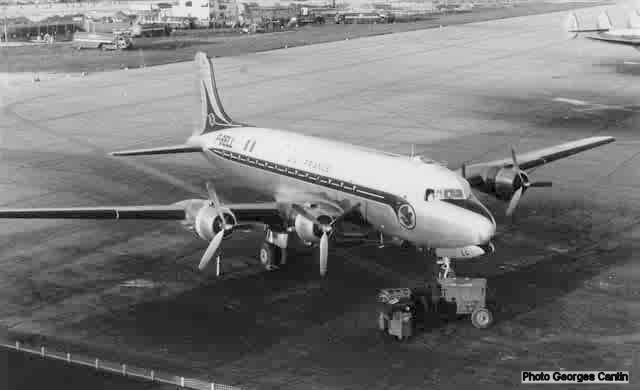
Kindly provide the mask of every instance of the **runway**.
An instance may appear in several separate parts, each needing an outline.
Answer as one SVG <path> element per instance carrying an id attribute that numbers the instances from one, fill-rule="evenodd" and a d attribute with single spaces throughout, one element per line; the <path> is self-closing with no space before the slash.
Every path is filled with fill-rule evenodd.
<path id="1" fill-rule="evenodd" d="M 104 355 L 123 356 L 150 366 L 171 368 L 245 388 L 383 389 L 396 388 L 470 388 L 482 384 L 498 390 L 519 386 L 521 370 L 622 370 L 637 373 L 640 269 L 633 256 L 640 234 L 637 212 L 640 202 L 640 136 L 640 69 L 623 62 L 637 60 L 639 53 L 629 48 L 580 40 L 567 41 L 560 30 L 565 13 L 554 13 L 382 36 L 215 59 L 218 87 L 228 113 L 235 119 L 260 126 L 287 129 L 394 152 L 423 154 L 456 168 L 466 160 L 481 161 L 507 157 L 511 146 L 522 152 L 592 135 L 615 135 L 617 142 L 538 169 L 531 178 L 554 181 L 554 188 L 528 190 L 513 219 L 503 217 L 506 204 L 483 197 L 498 219 L 497 253 L 480 260 L 456 264 L 457 274 L 489 277 L 490 292 L 500 304 L 495 327 L 477 331 L 466 320 L 434 328 L 403 344 L 382 338 L 375 328 L 376 289 L 420 281 L 433 267 L 408 249 L 347 246 L 332 251 L 327 279 L 319 279 L 314 253 L 300 251 L 285 270 L 266 273 L 255 258 L 261 235 L 237 233 L 224 244 L 224 278 L 216 281 L 213 267 L 201 274 L 196 267 L 206 245 L 174 224 L 151 222 L 65 221 L 4 221 L 0 241 L 0 322 L 13 332 L 44 335 L 51 343 L 72 344 Z M 198 122 L 199 106 L 192 62 L 133 70 L 108 72 L 81 77 L 43 74 L 41 83 L 30 83 L 26 76 L 7 76 L 1 86 L 0 207 L 21 207 L 162 204 L 205 195 L 204 181 L 213 178 L 225 199 L 244 202 L 256 198 L 194 155 L 112 159 L 108 151 L 182 143 Z M 580 11 L 595 16 L 604 8 Z"/>

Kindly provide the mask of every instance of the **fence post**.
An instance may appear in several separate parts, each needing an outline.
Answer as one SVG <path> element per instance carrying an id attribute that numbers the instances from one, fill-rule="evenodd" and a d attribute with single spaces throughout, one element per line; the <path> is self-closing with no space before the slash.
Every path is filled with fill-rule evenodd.
<path id="1" fill-rule="evenodd" d="M 122 364 L 122 374 L 126 376 L 126 364 Z"/>
<path id="2" fill-rule="evenodd" d="M 181 377 L 181 383 L 180 381 L 181 385 L 180 386 L 184 388 L 184 377 Z"/>
<path id="3" fill-rule="evenodd" d="M 71 354 L 69 353 L 65 354 L 67 355 L 67 362 L 69 362 L 70 364 L 71 360 Z"/>
<path id="4" fill-rule="evenodd" d="M 97 357 L 95 360 L 95 368 L 98 369 L 99 369 L 99 360 Z"/>
<path id="5" fill-rule="evenodd" d="M 19 352 L 20 348 L 20 342 L 18 341 L 15 342 L 16 350 L 18 350 Z"/>
<path id="6" fill-rule="evenodd" d="M 42 345 L 40 349 L 41 351 L 41 356 L 44 357 L 45 357 L 45 347 L 43 346 Z"/>
<path id="7" fill-rule="evenodd" d="M 155 374 L 154 370 L 151 370 L 150 373 L 150 377 L 151 381 L 154 381 L 155 379 Z"/>
<path id="8" fill-rule="evenodd" d="M 211 390 L 215 390 L 215 384 L 213 381 L 211 384 Z"/>

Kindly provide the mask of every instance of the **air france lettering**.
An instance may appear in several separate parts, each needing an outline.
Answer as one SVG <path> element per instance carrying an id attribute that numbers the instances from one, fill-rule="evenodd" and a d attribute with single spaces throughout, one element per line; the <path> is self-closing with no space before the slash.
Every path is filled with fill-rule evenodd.
<path id="1" fill-rule="evenodd" d="M 304 166 L 305 166 L 315 171 L 318 171 L 324 173 L 329 173 L 330 169 L 329 165 L 322 163 L 321 163 L 307 159 L 305 159 L 304 162 Z"/>
<path id="2" fill-rule="evenodd" d="M 229 149 L 233 147 L 233 144 L 234 138 L 228 135 L 224 134 L 218 134 L 216 138 L 216 142 L 217 142 L 219 146 L 226 148 L 230 148 Z"/>

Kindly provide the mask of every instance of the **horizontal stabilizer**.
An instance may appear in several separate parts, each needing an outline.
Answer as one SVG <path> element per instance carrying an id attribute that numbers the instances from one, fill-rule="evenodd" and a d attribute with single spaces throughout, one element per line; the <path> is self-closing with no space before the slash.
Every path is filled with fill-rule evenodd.
<path id="1" fill-rule="evenodd" d="M 166 154 L 172 154 L 187 153 L 202 152 L 202 148 L 186 145 L 177 145 L 171 146 L 145 149 L 129 150 L 113 152 L 109 153 L 113 156 L 132 156 L 143 155 Z"/>
<path id="2" fill-rule="evenodd" d="M 597 24 L 597 27 L 587 28 L 583 27 L 583 25 L 580 19 L 576 13 L 572 12 L 568 14 L 568 15 L 565 21 L 565 29 L 570 39 L 577 38 L 580 33 L 600 33 L 609 31 L 610 27 L 610 19 L 608 14 L 604 13 L 599 16 Z"/>

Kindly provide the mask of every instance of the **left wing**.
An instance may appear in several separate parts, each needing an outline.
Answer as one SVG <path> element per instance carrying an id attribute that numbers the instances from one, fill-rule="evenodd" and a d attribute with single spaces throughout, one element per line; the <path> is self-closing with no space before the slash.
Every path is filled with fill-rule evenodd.
<path id="1" fill-rule="evenodd" d="M 615 141 L 615 137 L 605 136 L 600 136 L 596 137 L 591 137 L 565 143 L 546 148 L 540 149 L 516 156 L 521 170 L 528 170 L 541 166 L 554 161 L 574 155 L 581 152 L 607 144 Z M 470 165 L 466 167 L 466 179 L 471 179 L 482 171 L 492 167 L 506 168 L 510 168 L 514 166 L 513 159 L 508 158 L 484 163 Z"/>
<path id="2" fill-rule="evenodd" d="M 492 195 L 501 200 L 509 201 L 509 205 L 505 214 L 511 215 L 515 209 L 523 193 L 530 187 L 551 187 L 551 182 L 531 182 L 526 171 L 566 157 L 613 142 L 614 137 L 603 137 L 591 137 L 529 152 L 518 156 L 513 149 L 511 159 L 505 159 L 484 163 L 469 165 L 463 165 L 458 172 L 466 179 L 473 188 Z"/>

